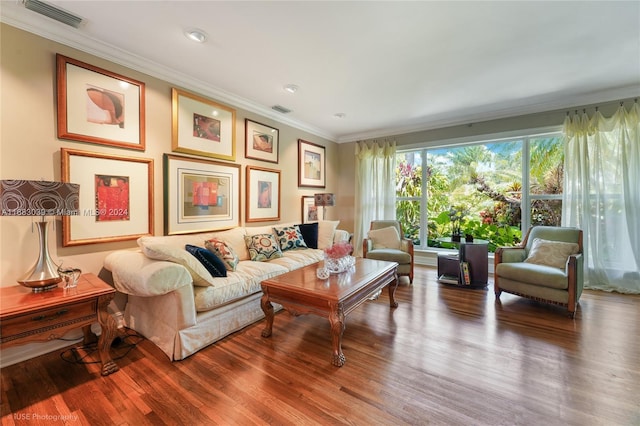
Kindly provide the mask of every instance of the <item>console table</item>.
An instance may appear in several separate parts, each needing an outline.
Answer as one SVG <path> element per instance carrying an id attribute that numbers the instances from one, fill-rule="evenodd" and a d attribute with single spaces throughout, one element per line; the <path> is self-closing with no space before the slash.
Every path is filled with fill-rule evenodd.
<path id="1" fill-rule="evenodd" d="M 109 352 L 111 344 L 117 333 L 117 324 L 107 310 L 108 305 L 115 295 L 115 289 L 93 274 L 84 274 L 79 278 L 77 287 L 66 289 L 59 287 L 43 292 L 33 292 L 28 288 L 19 285 L 4 287 L 0 287 L 0 344 L 2 348 L 33 342 L 44 342 L 60 338 L 70 330 L 83 327 L 85 345 L 97 341 L 102 366 L 101 375 L 107 375 L 117 371 L 118 367 L 111 358 Z M 91 331 L 91 325 L 96 321 L 103 328 L 99 340 Z"/>
<path id="2" fill-rule="evenodd" d="M 438 268 L 438 281 L 444 284 L 449 284 L 466 288 L 485 288 L 488 284 L 488 241 L 476 239 L 472 242 L 467 242 L 463 240 L 459 242 L 453 241 L 449 238 L 440 238 L 439 241 L 455 244 L 458 248 L 458 254 L 444 253 L 439 253 L 437 262 Z M 470 285 L 465 285 L 461 277 L 460 269 L 462 262 L 467 262 L 469 267 Z"/>

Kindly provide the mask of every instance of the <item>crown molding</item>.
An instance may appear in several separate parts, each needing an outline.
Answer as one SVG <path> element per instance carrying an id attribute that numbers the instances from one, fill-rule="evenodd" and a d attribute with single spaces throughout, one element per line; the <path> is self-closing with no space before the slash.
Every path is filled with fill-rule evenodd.
<path id="1" fill-rule="evenodd" d="M 487 107 L 486 111 L 479 113 L 471 113 L 451 120 L 446 113 L 429 117 L 428 122 L 417 123 L 385 129 L 381 129 L 341 136 L 337 138 L 337 143 L 345 143 L 389 137 L 456 126 L 534 114 L 546 113 L 558 110 L 568 110 L 581 109 L 588 105 L 600 104 L 627 99 L 632 99 L 640 97 L 640 85 L 632 85 L 623 87 L 564 97 L 560 100 L 556 99 L 541 99 L 521 105 L 502 106 L 494 108 Z"/>
<path id="2" fill-rule="evenodd" d="M 239 96 L 232 93 L 189 76 L 179 71 L 135 55 L 82 33 L 82 25 L 76 29 L 29 11 L 18 4 L 3 5 L 0 9 L 0 21 L 9 25 L 120 65 L 151 76 L 221 102 L 262 116 L 331 141 L 336 142 L 337 136 L 309 124 L 293 119 L 275 111 L 270 108 Z"/>

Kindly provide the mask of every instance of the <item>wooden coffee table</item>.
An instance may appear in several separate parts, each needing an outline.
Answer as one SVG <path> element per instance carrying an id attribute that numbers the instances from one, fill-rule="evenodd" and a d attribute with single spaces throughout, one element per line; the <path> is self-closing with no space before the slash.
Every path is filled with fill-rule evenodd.
<path id="1" fill-rule="evenodd" d="M 289 312 L 294 315 L 313 314 L 328 318 L 330 322 L 333 354 L 332 364 L 339 367 L 344 365 L 346 359 L 341 348 L 342 337 L 345 326 L 345 317 L 352 311 L 384 287 L 388 286 L 391 309 L 398 307 L 394 295 L 398 285 L 397 274 L 397 263 L 370 259 L 358 258 L 354 268 L 346 272 L 336 274 L 325 280 L 317 279 L 316 270 L 322 263 L 316 263 L 261 282 L 262 292 L 261 307 L 266 317 L 266 325 L 261 335 L 265 338 L 271 336 L 274 317 L 274 310 L 271 302 L 279 303 Z"/>

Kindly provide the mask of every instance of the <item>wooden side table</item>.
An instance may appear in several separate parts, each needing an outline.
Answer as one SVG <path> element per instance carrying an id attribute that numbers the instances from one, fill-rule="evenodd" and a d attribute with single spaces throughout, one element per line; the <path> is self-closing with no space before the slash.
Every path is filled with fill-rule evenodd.
<path id="1" fill-rule="evenodd" d="M 117 333 L 117 324 L 106 308 L 115 295 L 115 289 L 93 274 L 83 274 L 78 281 L 77 287 L 68 289 L 60 287 L 47 291 L 36 293 L 25 287 L 19 285 L 0 288 L 0 344 L 2 348 L 33 342 L 44 342 L 60 338 L 70 330 L 83 327 L 85 345 L 97 341 L 102 367 L 101 375 L 107 375 L 117 371 L 118 367 L 111 358 L 109 352 L 111 344 Z M 103 329 L 99 339 L 91 332 L 91 324 L 97 321 Z"/>

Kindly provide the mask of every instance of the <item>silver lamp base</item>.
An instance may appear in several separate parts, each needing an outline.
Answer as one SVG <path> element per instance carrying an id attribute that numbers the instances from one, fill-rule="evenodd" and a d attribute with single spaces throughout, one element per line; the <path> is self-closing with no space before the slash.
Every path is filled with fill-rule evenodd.
<path id="1" fill-rule="evenodd" d="M 47 236 L 48 230 L 48 222 L 44 221 L 36 222 L 38 228 L 39 234 L 40 250 L 38 259 L 34 266 L 21 278 L 17 280 L 20 285 L 31 288 L 33 292 L 39 292 L 49 290 L 55 288 L 62 280 L 57 271 L 58 267 L 52 260 L 48 250 L 48 240 Z"/>

